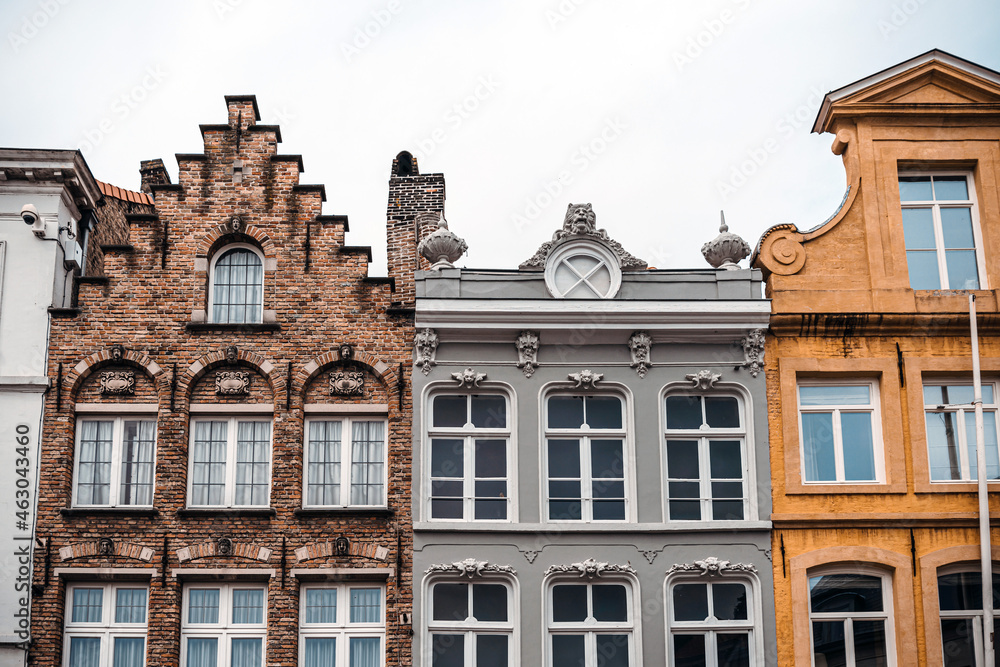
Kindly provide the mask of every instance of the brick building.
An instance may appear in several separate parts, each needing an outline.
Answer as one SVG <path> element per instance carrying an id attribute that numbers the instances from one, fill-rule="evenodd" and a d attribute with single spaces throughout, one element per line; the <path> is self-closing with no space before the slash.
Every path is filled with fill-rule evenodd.
<path id="1" fill-rule="evenodd" d="M 443 206 L 444 192 L 433 177 L 422 177 L 408 153 L 394 161 L 389 206 L 389 278 L 368 277 L 371 248 L 346 245 L 347 216 L 323 214 L 324 186 L 300 184 L 302 156 L 278 154 L 279 127 L 262 125 L 254 96 L 228 96 L 226 124 L 202 125 L 204 153 L 178 155 L 179 181 L 172 184 L 160 161 L 143 162 L 143 194 L 103 185 L 102 234 L 92 240 L 90 275 L 79 279 L 76 302 L 54 313 L 48 371 L 55 384 L 46 399 L 34 589 L 32 665 L 327 665 L 409 665 L 411 596 L 410 427 L 409 373 L 416 243 L 424 216 Z"/>

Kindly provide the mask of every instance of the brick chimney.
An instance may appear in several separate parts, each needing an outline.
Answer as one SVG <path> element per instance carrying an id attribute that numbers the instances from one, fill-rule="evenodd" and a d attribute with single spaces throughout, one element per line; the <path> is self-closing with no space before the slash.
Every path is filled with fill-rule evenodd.
<path id="1" fill-rule="evenodd" d="M 156 184 L 171 184 L 170 177 L 163 163 L 162 159 L 153 159 L 140 161 L 141 188 L 141 192 L 152 195 L 150 186 Z"/>
<path id="2" fill-rule="evenodd" d="M 444 213 L 445 193 L 445 180 L 443 174 L 432 174 L 420 175 L 416 158 L 404 150 L 396 156 L 392 163 L 387 211 L 387 261 L 388 275 L 395 278 L 396 284 L 395 296 L 403 307 L 413 307 L 415 303 L 415 291 L 414 270 L 429 268 L 429 263 L 420 257 L 417 251 L 418 242 L 436 230 L 439 218 Z"/>

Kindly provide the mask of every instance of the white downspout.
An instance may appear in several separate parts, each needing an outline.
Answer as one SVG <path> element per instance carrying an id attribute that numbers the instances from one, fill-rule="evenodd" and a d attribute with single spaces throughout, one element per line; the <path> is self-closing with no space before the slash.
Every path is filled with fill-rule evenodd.
<path id="1" fill-rule="evenodd" d="M 983 665 L 994 665 L 993 629 L 994 623 L 990 521 L 987 477 L 982 394 L 975 298 L 975 294 L 970 294 L 969 299 L 973 370 L 975 419 L 976 423 L 976 441 L 981 565 L 982 575 L 983 625 Z"/>

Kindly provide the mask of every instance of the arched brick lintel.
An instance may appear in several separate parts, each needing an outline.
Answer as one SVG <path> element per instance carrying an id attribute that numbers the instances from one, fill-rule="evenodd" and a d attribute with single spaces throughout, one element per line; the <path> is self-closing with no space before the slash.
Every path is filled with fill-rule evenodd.
<path id="1" fill-rule="evenodd" d="M 311 360 L 295 374 L 295 384 L 299 388 L 300 398 L 304 400 L 305 392 L 309 385 L 315 378 L 326 370 L 342 361 L 339 349 L 330 351 Z M 354 349 L 350 361 L 365 367 L 371 371 L 388 390 L 395 391 L 398 378 L 398 370 L 391 364 L 369 353 Z"/>
<path id="2" fill-rule="evenodd" d="M 200 378 L 210 371 L 221 366 L 241 366 L 254 368 L 262 375 L 267 378 L 272 394 L 272 402 L 278 404 L 278 397 L 282 396 L 287 382 L 275 365 L 262 356 L 255 353 L 237 349 L 235 363 L 228 361 L 226 353 L 226 348 L 205 354 L 195 361 L 178 377 L 177 386 L 177 395 L 182 396 L 190 402 L 190 393 Z"/>
<path id="3" fill-rule="evenodd" d="M 113 359 L 112 348 L 110 347 L 92 354 L 82 360 L 63 378 L 63 386 L 67 388 L 70 400 L 75 402 L 77 394 L 83 383 L 90 375 L 104 367 L 111 365 L 122 365 L 139 369 L 149 377 L 157 388 L 158 395 L 168 388 L 160 382 L 165 380 L 166 375 L 158 364 L 145 354 L 141 352 L 125 349 L 120 360 Z"/>

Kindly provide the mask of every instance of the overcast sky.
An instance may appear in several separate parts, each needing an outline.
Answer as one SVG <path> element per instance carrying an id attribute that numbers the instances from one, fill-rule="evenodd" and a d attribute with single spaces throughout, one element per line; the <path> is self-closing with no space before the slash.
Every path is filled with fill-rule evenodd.
<path id="1" fill-rule="evenodd" d="M 599 226 L 656 268 L 706 267 L 699 247 L 717 234 L 720 208 L 732 229 L 754 245 L 767 226 L 790 222 L 809 229 L 836 210 L 846 186 L 841 160 L 829 151 L 833 136 L 809 133 L 823 94 L 936 47 L 1000 71 L 1000 3 L 995 0 L 844 0 L 653 2 L 594 0 L 360 0 L 353 2 L 234 0 L 171 1 L 1 0 L 0 85 L 4 91 L 0 147 L 81 148 L 96 178 L 137 190 L 139 160 L 161 157 L 176 182 L 176 153 L 202 152 L 199 124 L 227 122 L 224 94 L 256 94 L 263 123 L 281 124 L 280 152 L 304 155 L 303 182 L 326 184 L 325 213 L 350 215 L 349 244 L 374 246 L 373 275 L 385 274 L 384 223 L 390 162 L 401 149 L 415 153 L 422 173 L 445 173 L 449 227 L 468 241 L 469 253 L 459 266 L 514 268 L 560 227 L 568 202 L 592 202 Z"/>

